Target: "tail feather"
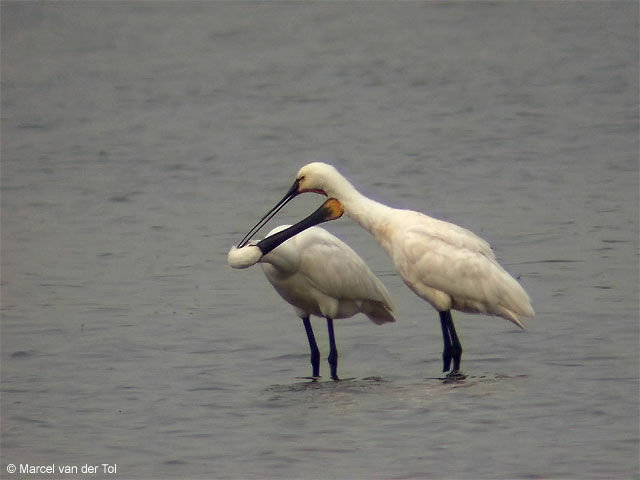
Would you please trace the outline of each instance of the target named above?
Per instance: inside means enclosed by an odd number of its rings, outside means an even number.
[[[498,304],[496,313],[506,319],[523,329],[524,329],[523,319],[533,317],[535,313],[532,307],[530,298],[520,283],[507,272],[503,270],[504,274],[504,279],[501,286],[502,290]]]
[[[373,322],[378,325],[391,322],[395,322],[395,318],[393,312],[389,306],[381,302],[373,301],[366,301],[368,302],[363,302],[361,311]]]
[[[530,303],[528,295],[522,290],[524,297],[519,298],[514,303],[513,298],[509,298],[510,301],[507,306],[503,305],[498,305],[497,312],[498,315],[513,323],[523,329],[525,328],[524,322],[524,318],[529,318],[534,317],[535,313]]]

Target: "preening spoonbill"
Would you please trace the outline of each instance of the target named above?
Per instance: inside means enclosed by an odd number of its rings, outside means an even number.
[[[270,252],[286,240],[311,227],[327,221],[334,220],[342,216],[343,212],[343,208],[339,201],[333,198],[329,198],[315,211],[307,217],[296,224],[279,231],[254,244],[247,245],[248,239],[247,235],[238,245],[238,247],[232,247],[228,254],[228,264],[234,268],[242,269],[253,265],[259,262],[262,257]]]
[[[283,299],[292,305],[296,313],[303,321],[311,352],[312,377],[318,377],[320,355],[310,320],[311,315],[326,317],[330,347],[328,359],[332,379],[338,380],[337,368],[338,354],[335,339],[333,320],[351,317],[358,313],[363,313],[377,325],[395,321],[388,291],[360,257],[346,244],[325,230],[312,225],[340,216],[342,212],[337,201],[330,199],[312,215],[292,228],[286,225],[274,228],[265,239],[254,245],[250,244],[242,248],[231,248],[227,261],[233,268],[244,268],[259,262],[266,277]]]
[[[449,371],[453,360],[453,368],[450,375],[459,375],[462,347],[455,329],[450,309],[466,312],[500,316],[524,329],[521,319],[535,315],[527,294],[517,281],[500,266],[488,243],[468,230],[454,224],[439,220],[415,211],[393,208],[375,201],[363,195],[331,165],[315,162],[306,165],[299,170],[292,186],[280,202],[261,219],[240,244],[242,245],[289,201],[299,193],[312,192],[335,198],[341,203],[345,214],[374,236],[377,241],[390,257],[396,269],[410,289],[433,306],[439,313],[444,342],[443,357],[443,372]]]

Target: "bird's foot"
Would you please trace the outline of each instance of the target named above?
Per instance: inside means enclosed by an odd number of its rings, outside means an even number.
[[[449,382],[456,381],[460,381],[466,379],[466,375],[460,371],[456,369],[454,369],[445,376],[444,380]]]
[[[444,352],[443,355],[443,372],[447,372],[450,370],[452,357],[448,352]]]

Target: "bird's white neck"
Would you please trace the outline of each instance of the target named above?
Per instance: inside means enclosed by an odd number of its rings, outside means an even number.
[[[369,198],[362,194],[344,177],[340,176],[339,180],[335,178],[332,183],[330,191],[326,192],[329,197],[334,197],[340,201],[346,215],[375,236],[378,229],[385,225],[392,216],[395,209]]]

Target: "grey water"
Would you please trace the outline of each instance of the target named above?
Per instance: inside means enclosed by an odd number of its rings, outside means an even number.
[[[638,116],[638,2],[299,2],[1,2],[2,139],[1,144],[1,478],[639,478]],[[322,355],[321,381],[311,383],[308,347],[302,323],[270,287],[258,267],[237,271],[226,266],[226,252],[287,190],[300,166],[316,159],[332,163],[364,193],[392,206],[415,209],[461,225],[488,239],[505,268],[516,276],[531,296],[536,315],[523,331],[498,318],[453,313],[463,345],[464,382],[441,381],[442,340],[437,312],[405,287],[382,250],[368,234],[345,217],[325,227],[357,250],[391,292],[398,322],[377,327],[362,316],[335,322],[343,382],[329,381],[327,331],[321,318],[313,321]],[[30,475],[18,471],[24,465],[111,465],[114,473]],[[308,193],[292,201],[271,224],[296,222],[320,204],[323,198]]]

